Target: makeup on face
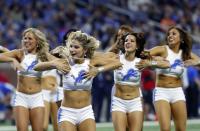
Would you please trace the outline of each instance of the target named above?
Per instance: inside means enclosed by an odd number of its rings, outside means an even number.
[[[29,52],[36,52],[37,46],[37,41],[34,35],[32,34],[34,33],[28,32],[23,36],[22,43],[23,43],[23,47]]]
[[[125,42],[124,47],[126,51],[131,51],[131,52],[136,50],[136,45],[137,47],[136,41],[136,37],[133,35],[128,35],[125,40]]]
[[[84,57],[84,51],[83,47],[80,42],[79,42],[75,40],[74,40],[70,43],[70,47],[69,48],[71,56],[74,57],[80,58]]]
[[[180,34],[178,30],[174,28],[170,30],[169,30],[167,38],[167,41],[169,45],[176,44],[180,43]]]

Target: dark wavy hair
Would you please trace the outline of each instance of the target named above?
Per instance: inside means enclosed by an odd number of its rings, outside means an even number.
[[[145,38],[144,33],[138,33],[130,32],[132,33],[127,33],[124,35],[123,35],[122,39],[125,44],[125,40],[128,35],[132,35],[136,37],[136,45],[137,47],[135,55],[136,57],[141,58],[141,54],[143,50],[144,52],[144,46],[146,42]],[[125,49],[121,52],[124,53],[125,53]]]
[[[180,28],[173,26],[174,27],[170,27],[167,32],[166,39],[167,42],[167,38],[169,34],[169,32],[170,30],[175,29],[180,33],[180,39],[181,41],[179,49],[182,49],[182,58],[184,61],[190,59],[191,59],[191,55],[192,43],[192,39],[190,35],[186,32]]]
[[[117,39],[119,30],[121,30],[125,32],[125,33],[132,32],[133,32],[133,30],[131,26],[127,25],[121,25],[116,33],[114,37],[114,41],[118,40]]]
[[[115,44],[117,41],[118,50],[122,51],[120,52],[125,52],[124,48],[123,47],[124,43],[122,39],[123,35],[125,35],[125,34],[133,32],[133,30],[131,26],[127,25],[121,25],[116,33],[115,32],[114,39]],[[124,34],[119,35],[119,31],[120,31]],[[119,39],[118,41],[116,40]]]

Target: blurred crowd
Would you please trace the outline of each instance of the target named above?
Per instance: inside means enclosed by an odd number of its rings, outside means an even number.
[[[135,31],[144,32],[147,39],[147,49],[163,41],[164,37],[163,32],[167,26],[175,24],[191,33],[194,37],[200,35],[200,1],[196,0],[161,0],[163,1],[155,0],[102,0],[100,1],[90,0],[29,0],[4,0],[0,2],[0,42],[11,50],[20,46],[20,36],[23,29],[30,26],[38,28],[47,34],[52,47],[53,48],[61,43],[63,34],[71,28],[76,28],[95,36],[102,42],[101,47],[102,49],[106,49],[109,45],[110,40],[120,25],[125,24],[131,25]],[[199,48],[199,44],[195,44],[194,49],[197,45]],[[196,43],[200,42],[198,39]]]
[[[46,34],[52,49],[61,44],[63,44],[62,37],[69,29],[74,28],[79,29],[92,35],[99,39],[101,42],[101,50],[105,50],[110,47],[113,36],[120,25],[125,24],[131,25],[134,31],[139,32],[144,32],[147,41],[146,48],[151,48],[156,45],[161,44],[164,39],[164,32],[167,27],[173,25],[177,25],[188,32],[193,36],[193,52],[197,53],[200,57],[200,39],[196,36],[200,35],[200,0],[118,0],[102,0],[98,1],[92,0],[0,0],[0,44],[10,49],[20,48],[21,44],[21,31],[28,27],[37,27]],[[104,106],[105,98],[107,101],[105,121],[110,121],[110,108],[111,90],[113,83],[112,72],[106,72],[95,78],[93,92],[95,96],[93,102],[97,122],[101,122],[101,107]],[[188,71],[189,81],[187,85],[186,94],[187,100],[192,101],[197,100],[193,103],[188,103],[189,118],[198,117],[198,101],[200,85],[199,83],[200,79],[200,69],[192,67]],[[154,114],[151,97],[151,92],[155,85],[154,81],[155,79],[155,75],[153,71],[148,70],[143,73],[144,101],[146,103],[145,108],[148,114],[150,113],[149,117],[145,118],[148,120],[155,120],[156,116],[150,114]],[[12,90],[11,85],[8,85],[9,81],[4,81],[0,80],[0,112],[2,110],[11,109],[2,97],[5,98],[7,94],[12,94]],[[191,98],[194,91],[196,98]],[[196,113],[191,113],[194,108]]]
[[[9,123],[14,123],[14,119],[13,117],[11,100],[14,95],[15,89],[14,87],[11,83],[9,79],[5,73],[0,72],[0,123],[11,122]]]

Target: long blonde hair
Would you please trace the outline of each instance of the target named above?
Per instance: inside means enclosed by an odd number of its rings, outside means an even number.
[[[36,38],[37,44],[37,48],[36,50],[37,54],[37,58],[42,61],[46,61],[48,60],[47,58],[47,54],[46,54],[49,50],[49,43],[47,41],[46,35],[42,32],[39,30],[35,28],[27,28],[27,29],[23,31],[22,36],[24,37],[26,33],[31,32],[34,36]]]
[[[67,46],[68,50],[69,48],[69,44],[74,40],[78,41],[79,42],[80,42],[83,47],[84,50],[87,50],[86,54],[85,52],[85,57],[87,58],[91,58],[93,56],[94,52],[99,46],[100,42],[95,38],[87,34],[80,31],[75,31],[77,32],[71,32],[68,38],[67,43],[68,43]]]

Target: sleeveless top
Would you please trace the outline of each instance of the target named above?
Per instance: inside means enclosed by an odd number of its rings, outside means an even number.
[[[51,69],[53,70],[47,70],[42,72],[42,77],[48,76],[52,76],[56,78],[57,84],[58,85],[59,85],[61,80],[60,79],[60,75],[56,69]]]
[[[66,74],[63,75],[63,88],[66,90],[91,90],[92,86],[93,78],[88,80],[89,79],[84,79],[83,74],[84,76],[84,73],[89,71],[89,65],[90,61],[89,59],[85,59],[83,63],[81,64],[74,64],[70,66],[71,68],[70,72]]]
[[[181,51],[180,49],[178,53],[174,53],[167,45],[166,47],[168,55],[166,58],[166,61],[167,59],[170,63],[170,68],[164,69],[156,69],[156,73],[159,74],[160,74],[176,77],[181,77],[184,71],[184,67],[182,59],[182,49]]]
[[[20,64],[23,68],[23,70],[18,70],[17,73],[19,75],[27,76],[32,77],[41,77],[42,73],[43,72],[33,70],[33,69],[38,62],[37,56],[34,54],[24,53],[24,58]]]
[[[140,85],[141,79],[141,73],[135,66],[136,63],[140,61],[140,58],[136,58],[132,61],[128,61],[126,60],[124,55],[120,55],[120,62],[123,64],[121,68],[114,70],[114,80],[116,84],[127,85],[137,86]]]

